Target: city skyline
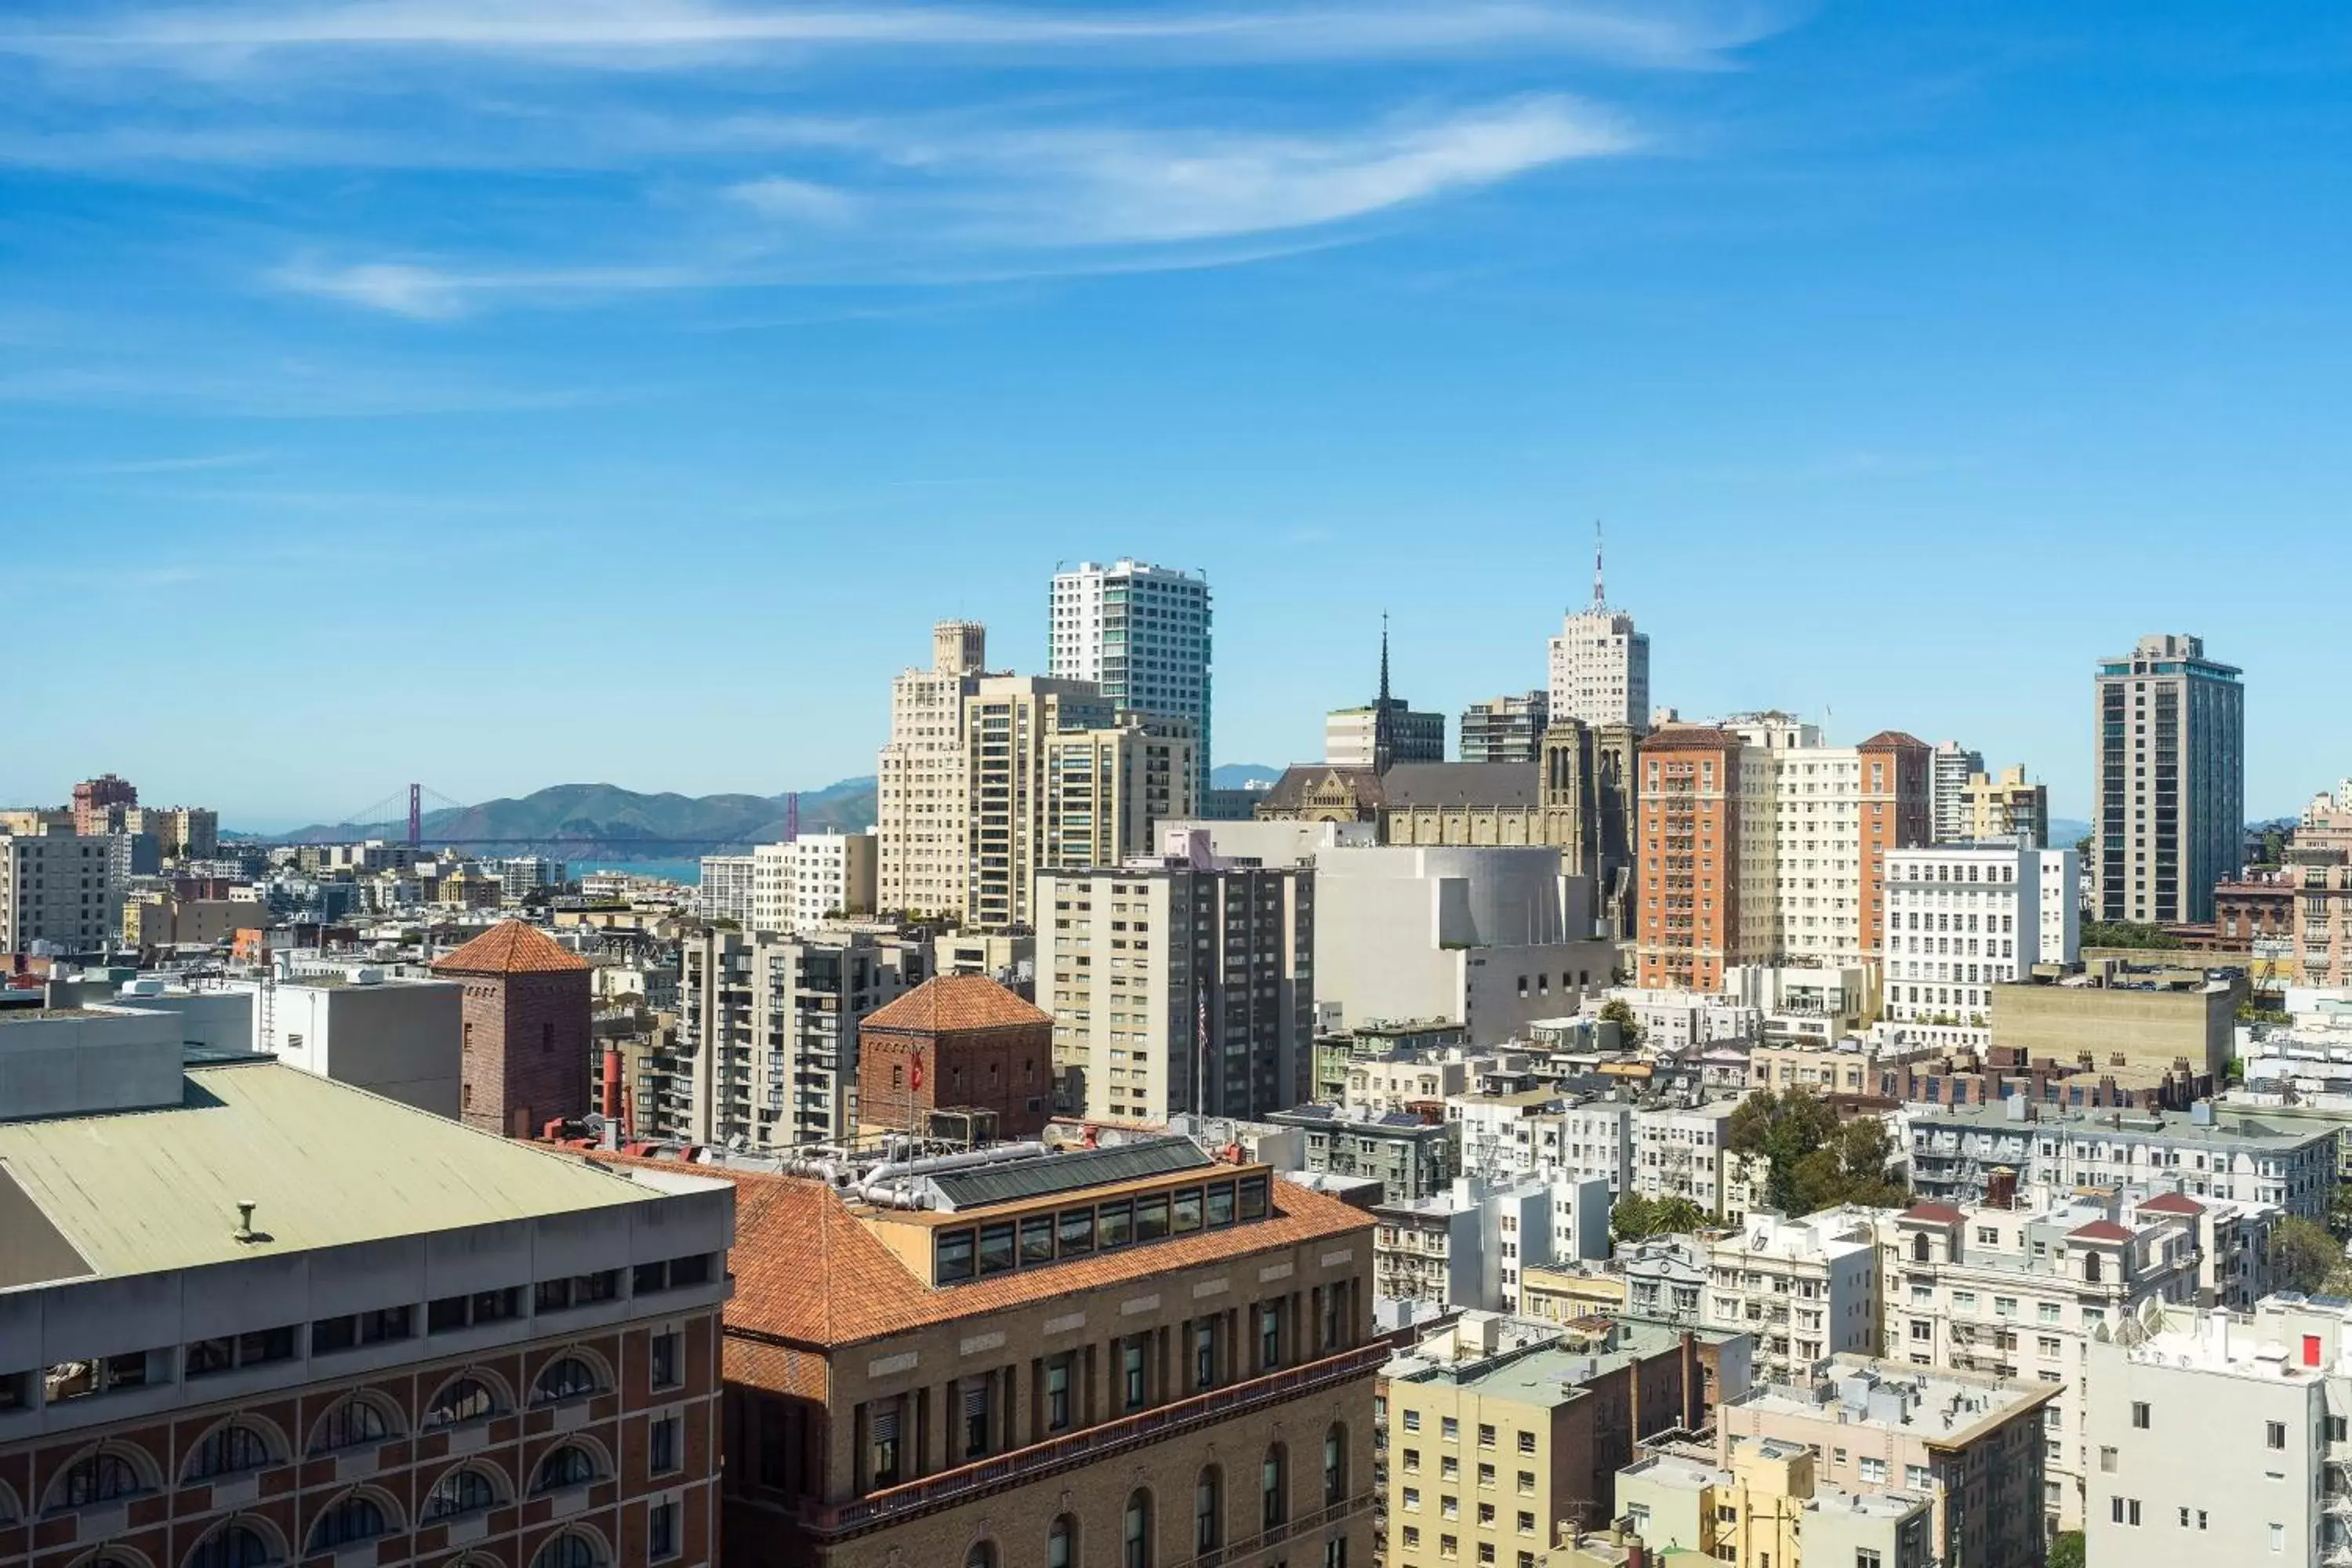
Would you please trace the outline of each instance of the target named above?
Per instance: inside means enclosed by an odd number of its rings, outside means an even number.
[[[2333,689],[2269,562],[2332,558],[2347,319],[2327,265],[2347,226],[2330,60],[2352,24],[2142,7],[2126,37],[2093,19],[2017,5],[1957,19],[1846,8],[1545,4],[1423,13],[1374,4],[833,13],[823,37],[784,5],[461,7],[418,0],[386,18],[343,4],[46,4],[0,18],[0,185],[14,218],[0,262],[0,512],[16,552],[0,802],[43,802],[104,769],[253,828],[333,818],[416,778],[467,801],[595,779],[646,791],[768,793],[872,772],[890,683],[946,616],[987,620],[1001,667],[1045,674],[1047,584],[1056,566],[1128,555],[1206,574],[1216,595],[1214,763],[1312,760],[1326,710],[1371,699],[1381,611],[1392,616],[1397,689],[1441,711],[1544,685],[1544,642],[1588,597],[1592,521],[1608,524],[1610,595],[1653,640],[1652,698],[1696,717],[1777,705],[1850,742],[1891,727],[2027,765],[2064,818],[2090,816],[2095,661],[2147,634],[2189,633],[2246,674],[2247,815],[2286,814],[2352,767],[2297,711],[2325,712]],[[154,686],[152,651],[194,635],[235,700]],[[625,744],[629,712],[695,745]]]

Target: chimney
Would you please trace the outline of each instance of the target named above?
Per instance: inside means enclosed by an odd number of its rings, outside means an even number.
[[[2210,1342],[2217,1357],[2225,1363],[2229,1360],[2230,1320],[2227,1308],[2217,1307],[2210,1312],[2211,1335]]]
[[[233,1233],[233,1239],[245,1244],[257,1239],[257,1235],[253,1226],[253,1218],[258,1205],[255,1200],[237,1201],[236,1205],[238,1215],[238,1222]]]

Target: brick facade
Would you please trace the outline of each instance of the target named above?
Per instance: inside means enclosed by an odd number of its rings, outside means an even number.
[[[529,925],[510,921],[434,963],[435,974],[463,982],[462,1121],[470,1127],[507,1136],[537,1136],[549,1121],[580,1117],[593,1108],[591,1084],[596,1075],[597,1054],[591,1037],[591,973],[587,963]]]

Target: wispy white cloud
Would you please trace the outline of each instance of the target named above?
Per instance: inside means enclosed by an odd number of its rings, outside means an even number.
[[[74,465],[53,471],[75,477],[98,478],[126,477],[216,470],[251,467],[268,460],[268,452],[249,451],[163,458],[131,458]]]
[[[568,304],[579,297],[713,286],[727,281],[727,274],[707,267],[554,267],[511,269],[443,268],[407,262],[365,262],[333,266],[309,258],[275,269],[269,279],[282,289],[425,321],[452,321],[492,298]]]
[[[840,189],[808,180],[781,175],[771,175],[740,184],[730,188],[728,194],[764,218],[799,223],[835,225],[850,218],[855,205],[854,198]]]
[[[1379,58],[1502,47],[1544,49],[1664,69],[1719,65],[1727,52],[1780,26],[1786,9],[1750,0],[1644,0],[1639,4],[1581,0],[1375,0],[1173,5],[1145,10],[1006,5],[730,3],[708,0],[230,0],[212,5],[119,7],[94,16],[79,10],[0,26],[0,50],[78,64],[142,63],[211,71],[260,56],[298,52],[420,50],[523,57],[554,66],[643,71],[706,64],[713,54],[856,48],[1086,52],[1112,56],[1141,50],[1161,62],[1172,52],[1228,60]]]

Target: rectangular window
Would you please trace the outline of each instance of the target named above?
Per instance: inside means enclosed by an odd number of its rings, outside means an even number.
[[[648,1471],[656,1476],[670,1473],[683,1468],[681,1417],[670,1415],[654,1419],[648,1426]]]
[[[1164,1238],[1169,1233],[1170,1202],[1165,1194],[1138,1198],[1135,1202],[1135,1238],[1139,1244]]]
[[[882,1488],[896,1485],[899,1478],[899,1406],[895,1398],[886,1405],[873,1409],[870,1416],[869,1472],[873,1488]]]
[[[1202,1227],[1202,1194],[1201,1188],[1180,1190],[1172,1195],[1171,1229],[1172,1234],[1181,1235],[1195,1232]]]
[[[2266,1446],[2273,1450],[2284,1450],[2286,1446],[2286,1428],[2284,1424],[2280,1422],[2268,1422],[2266,1426]]]
[[[1101,1205],[1097,1209],[1098,1242],[1102,1249],[1108,1250],[1128,1246],[1133,1238],[1133,1220],[1132,1205],[1129,1200]]]
[[[1234,1194],[1233,1183],[1213,1184],[1206,1191],[1206,1221],[1211,1229],[1231,1225],[1234,1218]]]
[[[966,1384],[961,1392],[961,1412],[963,1426],[963,1457],[970,1460],[984,1457],[989,1449],[990,1411],[989,1390],[984,1381],[977,1384]]]
[[[1024,1267],[1050,1263],[1055,1259],[1055,1218],[1051,1215],[1037,1215],[1022,1220],[1020,1229],[1020,1261]]]
[[[1865,1484],[1885,1484],[1887,1478],[1887,1461],[1882,1458],[1864,1456],[1857,1460],[1857,1472],[1859,1479]]]
[[[1129,1411],[1141,1409],[1146,1400],[1146,1350],[1143,1342],[1139,1339],[1129,1341],[1122,1348],[1122,1355],[1125,1408]]]
[[[2149,1403],[2145,1402],[2133,1402],[2131,1405],[2131,1425],[2136,1429],[2149,1430],[2151,1424],[2151,1414]]]
[[[1046,1374],[1047,1426],[1049,1430],[1057,1432],[1068,1429],[1071,1425],[1071,1398],[1072,1358],[1066,1354],[1055,1358],[1047,1364]]]
[[[1195,1390],[1206,1390],[1213,1386],[1215,1374],[1213,1323],[1204,1321],[1196,1323],[1194,1330]]]
[[[1015,1266],[1015,1226],[1008,1221],[982,1226],[979,1232],[978,1271],[982,1277],[1010,1270]]]
[[[936,1282],[944,1285],[967,1281],[976,1277],[976,1234],[969,1229],[939,1232],[935,1240]]]
[[[651,1386],[656,1389],[676,1388],[682,1384],[682,1333],[677,1330],[651,1334],[649,1343]]]
[[[1270,1369],[1281,1365],[1281,1320],[1279,1303],[1261,1304],[1259,1331],[1260,1343],[1259,1370]]]
[[[680,1550],[679,1534],[679,1505],[674,1500],[666,1500],[653,1505],[648,1511],[648,1561],[662,1562],[678,1555]]]
[[[1269,1176],[1256,1175],[1242,1178],[1237,1184],[1239,1217],[1244,1222],[1264,1219],[1268,1212]]]
[[[1058,1218],[1059,1255],[1066,1258],[1090,1255],[1095,1248],[1096,1230],[1096,1215],[1092,1207],[1060,1212]]]

